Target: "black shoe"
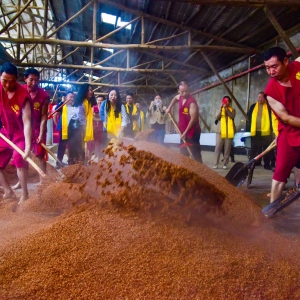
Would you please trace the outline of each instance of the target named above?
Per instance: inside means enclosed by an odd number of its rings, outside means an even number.
[[[272,170],[272,167],[270,165],[266,165],[265,164],[264,169],[268,170]]]

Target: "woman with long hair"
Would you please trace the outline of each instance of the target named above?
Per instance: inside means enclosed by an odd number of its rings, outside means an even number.
[[[72,103],[75,95],[71,92],[67,94],[67,100],[70,100],[70,103],[64,106],[62,110],[62,114],[61,118],[62,124],[61,133],[62,131],[61,138],[63,140],[68,140],[69,150],[69,157],[68,164],[70,165],[75,164],[79,162],[84,162],[83,134],[86,123],[86,119],[83,105],[78,103],[78,101],[76,105]],[[74,96],[70,99],[70,96]]]
[[[130,120],[126,112],[125,106],[121,103],[121,99],[120,94],[117,88],[113,88],[109,90],[105,106],[104,126],[106,127],[107,131],[109,137],[123,137],[123,132],[126,127],[130,122]]]
[[[86,158],[90,156],[88,152],[88,142],[92,141],[94,140],[93,129],[93,112],[92,107],[96,105],[96,101],[91,84],[86,83],[82,85],[81,85],[79,89],[74,102],[74,106],[76,107],[81,105],[83,106],[86,119],[86,125],[83,137],[83,141],[87,144],[85,144],[86,154],[85,153]]]

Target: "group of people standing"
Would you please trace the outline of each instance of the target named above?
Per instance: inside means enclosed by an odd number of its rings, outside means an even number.
[[[272,181],[270,197],[271,202],[275,201],[281,194],[293,168],[295,179],[295,193],[300,193],[300,57],[296,58],[294,62],[290,62],[286,52],[282,47],[273,47],[264,52],[264,63],[270,79],[264,91],[258,94],[257,102],[250,107],[248,114],[248,124],[247,129],[250,133],[251,139],[251,144],[250,159],[255,157],[269,146],[275,135],[277,144],[276,151],[276,159],[272,151],[268,152],[264,157],[264,168],[270,170],[276,164]],[[216,124],[221,127],[217,130],[217,144],[215,152],[216,158],[216,168],[219,161],[220,153],[224,143],[224,167],[228,161],[228,155],[232,140],[234,131],[234,121],[235,113],[234,109],[230,108],[230,101],[229,97],[224,97],[221,106],[216,115]]]
[[[300,59],[296,59],[293,63],[289,63],[286,53],[282,48],[275,47],[268,50],[265,54],[265,64],[267,71],[271,78],[265,91],[258,94],[257,102],[250,107],[248,114],[248,127],[251,137],[251,147],[250,159],[254,157],[271,143],[273,131],[277,136],[277,150],[276,167],[272,183],[271,202],[280,195],[292,168],[296,166],[296,183],[300,184],[300,153],[299,149],[300,119],[299,99],[300,91]],[[46,168],[45,157],[46,130],[48,114],[49,97],[47,93],[39,87],[39,73],[36,69],[30,68],[25,71],[24,78],[25,83],[22,87],[18,82],[18,71],[15,65],[6,62],[1,66],[0,103],[1,134],[9,139],[25,153],[21,155],[0,138],[0,184],[4,190],[3,199],[15,198],[13,190],[6,179],[3,170],[10,161],[16,166],[19,182],[14,188],[22,187],[21,202],[28,198],[27,181],[28,164],[25,159],[30,156],[32,150],[37,159],[40,167],[44,172]],[[122,104],[120,93],[117,88],[111,88],[108,92],[106,99],[102,96],[95,98],[91,85],[87,83],[80,86],[76,95],[72,92],[66,93],[64,102],[58,104],[54,109],[61,114],[59,120],[60,140],[58,150],[58,159],[62,160],[67,146],[69,150],[69,165],[82,161],[94,153],[99,156],[102,149],[106,147],[109,138],[126,136],[130,138],[134,137],[136,133],[144,129],[145,123],[145,116],[139,103],[134,103],[134,96],[130,92],[126,96],[126,104]],[[202,162],[200,139],[201,130],[199,120],[199,109],[196,101],[190,93],[188,84],[183,81],[178,84],[178,93],[172,100],[168,107],[164,106],[160,95],[156,95],[146,113],[153,131],[151,140],[164,144],[165,126],[174,104],[178,103],[178,126],[182,140],[180,151],[185,155],[189,156],[190,150],[197,161]],[[215,116],[216,132],[215,168],[218,167],[221,152],[224,147],[223,169],[227,169],[228,162],[235,132],[234,118],[237,112],[232,108],[230,97],[224,96]],[[270,169],[274,160],[271,153],[264,160],[264,169]]]
[[[272,140],[278,133],[276,130],[278,122],[265,98],[264,92],[259,92],[257,98],[257,102],[251,105],[248,112],[248,119],[246,127],[246,131],[250,133],[251,141],[251,146],[249,158],[251,160],[263,151],[271,144]],[[224,152],[223,165],[222,169],[228,169],[227,165],[229,161],[229,157],[233,154],[233,141],[236,130],[234,121],[236,114],[236,110],[232,106],[231,100],[229,96],[224,96],[222,100],[220,108],[217,110],[215,118],[216,132],[215,162],[214,169],[217,169],[220,159],[221,152]],[[272,170],[272,167],[275,167],[275,156],[273,151],[267,152],[264,157],[264,168],[267,170]],[[261,165],[260,159],[255,165]]]
[[[1,77],[0,90],[0,107],[1,133],[15,144],[24,154],[20,154],[0,137],[0,184],[4,190],[3,199],[16,198],[13,189],[22,188],[22,195],[20,199],[20,203],[28,198],[27,180],[28,166],[26,159],[31,156],[32,151],[36,156],[41,169],[46,172],[46,143],[47,121],[49,114],[49,96],[39,85],[40,74],[36,69],[30,68],[25,71],[24,76],[25,85],[21,86],[18,82],[18,71],[16,66],[8,62],[2,65],[0,72]],[[76,94],[71,91],[67,92],[62,102],[52,108],[58,117],[58,128],[60,133],[58,151],[58,158],[61,162],[68,147],[68,164],[71,165],[83,161],[93,153],[100,155],[101,150],[106,147],[109,138],[126,136],[132,138],[138,132],[144,129],[145,117],[139,103],[134,103],[134,95],[129,93],[126,96],[126,104],[122,104],[120,94],[117,88],[110,88],[106,98],[99,96],[96,101],[91,84],[82,84]],[[152,140],[163,144],[165,132],[165,124],[172,106],[177,102],[179,103],[179,125],[183,139],[192,146],[194,156],[197,160],[202,161],[199,140],[201,131],[198,118],[199,110],[196,101],[189,93],[188,85],[182,81],[178,87],[179,94],[174,98],[168,108],[162,105],[161,95],[156,95],[146,114],[146,118],[149,118],[153,131]],[[16,166],[19,181],[12,189],[5,176],[3,170],[10,161]],[[186,150],[184,146],[181,150],[186,155]]]

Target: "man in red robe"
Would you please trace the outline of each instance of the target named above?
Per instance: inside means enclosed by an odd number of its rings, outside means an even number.
[[[0,139],[0,185],[3,187],[4,191],[3,199],[15,198],[16,197],[5,176],[3,171],[12,157],[17,170],[17,174],[22,188],[22,195],[19,202],[20,204],[28,198],[27,180],[28,174],[28,163],[24,160],[30,156],[31,150],[32,129],[31,122],[31,113],[30,96],[26,90],[17,83],[18,78],[18,74],[16,66],[8,62],[2,65],[0,72],[1,79],[0,88],[0,115],[3,126],[0,132],[10,140],[25,153],[23,157],[2,139]]]
[[[202,159],[200,142],[200,138],[201,130],[199,122],[199,110],[198,105],[196,101],[192,95],[190,95],[188,85],[185,81],[181,81],[178,86],[178,92],[179,94],[174,97],[166,111],[166,113],[170,113],[170,111],[173,105],[178,102],[179,106],[179,117],[178,126],[180,130],[181,134],[181,138],[186,141],[187,145],[182,144],[180,152],[185,155],[189,156],[186,146],[190,146],[190,149],[193,155],[194,159],[202,163]]]

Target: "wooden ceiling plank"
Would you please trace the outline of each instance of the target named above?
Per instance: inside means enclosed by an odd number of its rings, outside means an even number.
[[[267,5],[264,6],[264,11],[266,14],[268,18],[275,28],[281,37],[289,48],[293,55],[295,59],[299,56],[299,55],[295,47],[289,38],[286,34],[277,20]]]

